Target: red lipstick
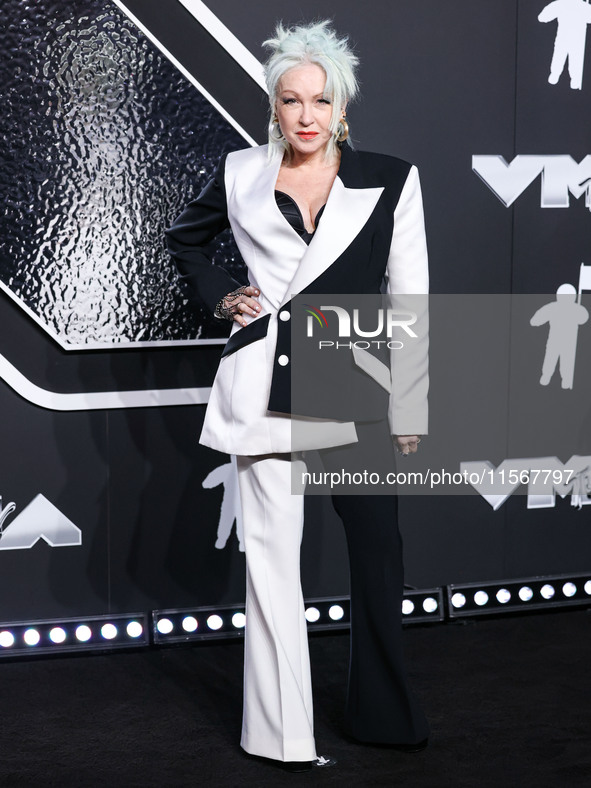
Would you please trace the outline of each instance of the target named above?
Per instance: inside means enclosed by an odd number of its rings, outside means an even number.
[[[314,132],[310,131],[310,132],[303,131],[301,132],[297,132],[297,135],[304,139],[309,140],[314,139],[317,135],[318,137],[318,132]]]

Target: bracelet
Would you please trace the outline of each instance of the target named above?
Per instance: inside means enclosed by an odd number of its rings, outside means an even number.
[[[245,293],[247,286],[242,286],[237,289],[224,296],[216,305],[214,311],[214,316],[218,318],[233,321],[235,315],[238,307],[234,303],[239,297]]]

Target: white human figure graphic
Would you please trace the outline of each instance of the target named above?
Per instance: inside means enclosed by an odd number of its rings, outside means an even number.
[[[544,386],[548,386],[558,363],[561,377],[561,385],[563,389],[572,389],[573,385],[577,340],[579,326],[585,323],[589,317],[588,310],[576,302],[577,294],[576,288],[570,284],[563,284],[558,288],[556,300],[539,308],[529,321],[532,326],[540,326],[548,322],[549,326],[548,337],[540,384]]]
[[[545,23],[556,20],[558,25],[548,83],[557,84],[562,73],[567,60],[570,79],[570,85],[572,89],[582,89],[582,82],[585,52],[587,25],[591,23],[591,5],[585,0],[552,0],[541,12],[538,17],[539,21]]]
[[[223,549],[226,545],[235,520],[236,522],[236,532],[240,552],[244,552],[242,519],[236,462],[235,456],[231,456],[231,461],[212,470],[202,482],[203,488],[210,489],[223,484],[223,493],[215,545],[216,549]]]

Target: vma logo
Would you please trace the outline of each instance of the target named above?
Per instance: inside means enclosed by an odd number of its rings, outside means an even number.
[[[80,546],[82,542],[81,530],[64,515],[46,498],[42,494],[38,494],[7,526],[6,520],[16,509],[15,503],[11,502],[2,508],[2,500],[0,496],[0,550],[30,549],[42,538],[50,547],[59,547]]]
[[[469,482],[496,512],[505,502],[522,484],[527,485],[527,509],[554,508],[557,494],[563,498],[570,494],[571,498],[571,505],[578,509],[591,504],[591,456],[574,455],[564,464],[556,457],[505,459],[497,468],[489,460],[464,462],[460,464],[461,473],[465,473]]]
[[[472,160],[472,169],[507,208],[520,196],[535,179],[541,176],[541,195],[540,204],[542,208],[569,208],[571,195],[577,199],[585,194],[585,205],[591,212],[591,155],[586,155],[579,164],[569,155],[517,155],[509,164],[502,155],[473,155]]]

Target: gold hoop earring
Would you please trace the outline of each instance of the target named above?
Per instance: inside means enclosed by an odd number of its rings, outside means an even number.
[[[349,126],[345,116],[343,116],[339,122],[337,127],[336,138],[336,142],[340,143],[344,142],[349,136]]]
[[[276,142],[280,142],[284,140],[284,135],[282,134],[276,114],[272,119],[268,129],[268,134],[270,139]]]

